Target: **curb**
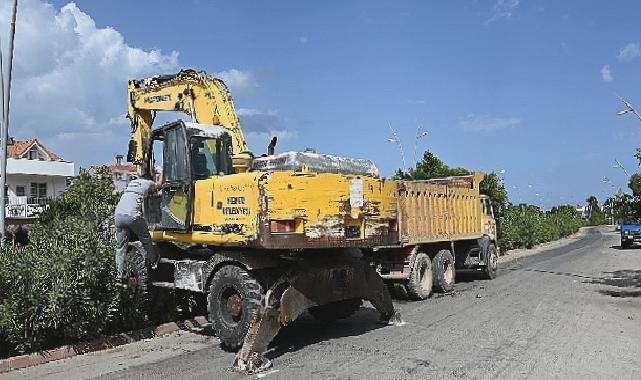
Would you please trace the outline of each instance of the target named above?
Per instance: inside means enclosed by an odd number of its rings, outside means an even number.
[[[111,348],[145,339],[166,335],[182,329],[188,329],[192,328],[203,327],[208,323],[204,316],[197,316],[192,320],[187,320],[179,322],[171,322],[162,324],[157,326],[106,337],[100,337],[92,341],[67,345],[54,349],[23,355],[8,358],[0,360],[0,373],[3,373],[18,369],[39,365],[58,360],[65,359],[84,354]]]
[[[585,235],[588,229],[593,228],[592,226],[583,226],[575,233],[559,239],[546,242],[540,243],[530,248],[517,248],[505,251],[499,256],[499,263],[506,263],[522,257],[525,257],[541,253],[547,250],[562,247],[567,245],[579,238]]]

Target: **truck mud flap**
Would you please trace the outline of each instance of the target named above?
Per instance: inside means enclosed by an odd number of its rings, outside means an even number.
[[[250,374],[260,372],[272,366],[271,362],[263,356],[269,344],[277,334],[282,326],[286,326],[292,322],[308,308],[348,299],[358,298],[370,301],[380,314],[382,323],[400,322],[400,316],[395,310],[388,290],[380,276],[365,262],[357,260],[332,263],[326,262],[307,262],[279,279],[267,292],[260,308],[246,336],[242,347],[236,356],[233,365],[233,370]]]

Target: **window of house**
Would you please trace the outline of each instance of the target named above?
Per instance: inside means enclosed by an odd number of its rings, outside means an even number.
[[[30,192],[30,196],[33,197],[43,198],[47,196],[47,184],[45,183],[31,183]]]
[[[16,196],[18,197],[22,197],[26,195],[25,188],[25,186],[16,186]]]
[[[44,160],[44,157],[36,146],[34,146],[28,151],[27,156],[27,158],[30,160]]]

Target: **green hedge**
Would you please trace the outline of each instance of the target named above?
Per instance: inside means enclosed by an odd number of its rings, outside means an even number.
[[[581,218],[577,217],[576,212],[572,206],[562,206],[555,208],[550,212],[541,212],[536,206],[524,205],[508,206],[504,211],[498,222],[499,229],[498,233],[499,237],[499,245],[502,250],[506,250],[523,247],[530,248],[537,244],[554,240],[570,235],[578,231],[579,228],[585,224]]]
[[[112,223],[114,206],[117,200],[109,177],[106,172],[94,177],[83,171],[59,199],[53,202],[31,234],[29,246],[18,248],[7,245],[0,250],[0,341],[4,355],[29,352],[96,337],[101,334],[137,328],[145,323],[139,313],[127,312],[131,309],[128,299],[116,284],[114,259],[115,239]]]

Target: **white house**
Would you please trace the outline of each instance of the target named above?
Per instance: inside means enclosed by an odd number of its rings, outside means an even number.
[[[111,174],[114,187],[116,192],[121,193],[123,192],[131,180],[137,177],[137,169],[134,165],[124,162],[123,163],[124,155],[115,155],[115,162],[90,168],[90,172],[95,173],[97,169],[104,168],[108,169]]]
[[[15,141],[7,147],[7,193],[6,212],[7,219],[26,219],[37,218],[40,213],[51,199],[58,197],[66,188],[67,180],[75,175],[74,163],[63,159],[43,146],[36,138],[24,141]]]

